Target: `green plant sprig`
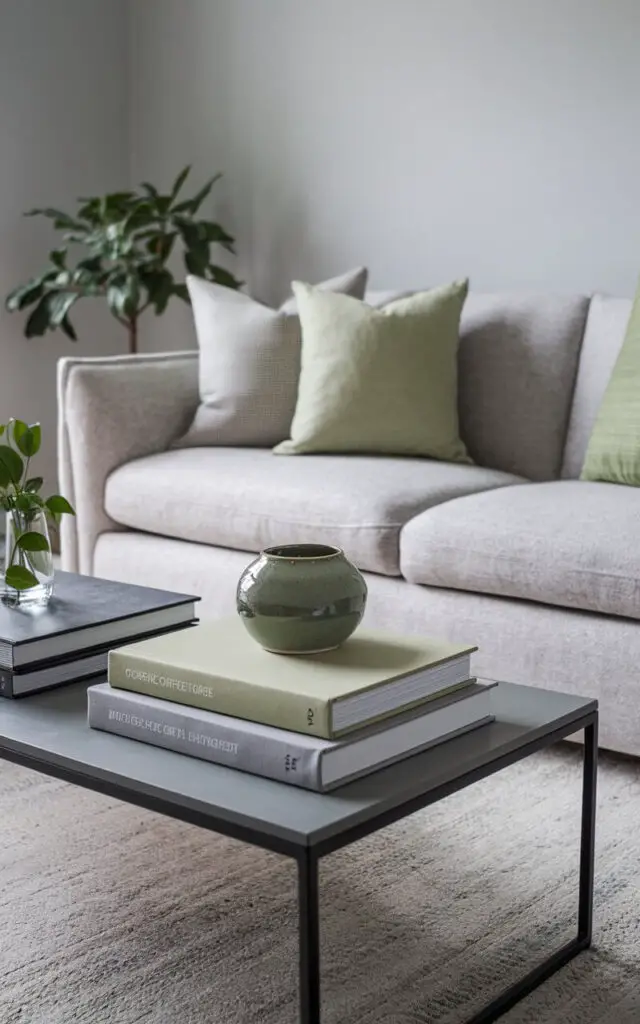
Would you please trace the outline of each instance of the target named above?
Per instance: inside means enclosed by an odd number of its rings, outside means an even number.
[[[0,439],[4,436],[6,443],[0,443],[0,508],[12,516],[15,538],[5,568],[5,583],[16,590],[27,590],[39,585],[29,556],[37,552],[51,551],[46,536],[28,527],[41,512],[57,524],[63,514],[75,515],[74,509],[64,497],[56,494],[44,500],[39,493],[43,485],[43,478],[29,475],[31,459],[38,453],[41,443],[41,427],[38,423],[29,425],[22,420],[12,419],[6,424],[0,424]],[[13,563],[17,554],[19,559],[18,564]]]
[[[148,182],[142,183],[137,191],[123,191],[97,197],[79,198],[77,213],[70,214],[55,208],[39,208],[28,212],[25,216],[43,216],[52,220],[54,228],[62,232],[63,245],[49,252],[49,265],[45,271],[11,292],[6,299],[6,309],[16,311],[33,307],[25,325],[25,337],[43,336],[48,330],[60,329],[72,340],[78,339],[68,314],[79,298],[104,297],[112,314],[127,330],[131,354],[137,351],[138,319],[151,306],[157,315],[163,314],[172,296],[190,302],[186,284],[177,281],[167,265],[177,240],[182,244],[184,264],[187,272],[235,289],[243,284],[227,270],[211,262],[211,246],[216,244],[234,254],[234,240],[219,223],[195,217],[220,175],[213,177],[190,199],[178,198],[190,171],[189,165],[180,172],[168,194],[162,194]],[[87,251],[73,264],[69,262],[69,246],[81,246]]]

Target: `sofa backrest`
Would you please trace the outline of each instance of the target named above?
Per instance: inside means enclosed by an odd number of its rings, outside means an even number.
[[[532,480],[551,480],[560,475],[581,343],[590,299],[579,295],[560,296],[510,293],[488,294],[470,292],[462,314],[459,359],[459,407],[461,434],[474,461],[482,465],[517,474]],[[369,292],[365,300],[379,307],[402,293]]]
[[[556,479],[560,472],[580,349],[588,308],[588,297],[572,296],[470,293],[463,311],[459,357],[459,405],[461,433],[475,462],[520,475],[532,480]]]
[[[581,348],[561,476],[565,478],[578,478],[581,472],[589,439],[602,398],[624,339],[632,305],[632,300],[594,294],[590,304],[584,336]]]

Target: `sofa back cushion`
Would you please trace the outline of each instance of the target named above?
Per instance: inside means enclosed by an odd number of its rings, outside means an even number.
[[[560,474],[572,396],[589,301],[585,295],[564,296],[509,293],[488,294],[470,291],[462,312],[459,357],[459,405],[460,433],[475,463],[539,481],[556,479]],[[378,307],[409,293],[368,290],[366,302]]]
[[[624,340],[632,305],[631,300],[595,294],[591,301],[580,356],[561,475],[565,478],[578,478],[582,470],[589,441],[599,408]]]
[[[461,435],[473,460],[477,463],[539,481],[557,478],[560,473],[571,402],[589,300],[582,296],[499,294],[492,295],[471,292],[463,309],[459,358],[459,408]]]

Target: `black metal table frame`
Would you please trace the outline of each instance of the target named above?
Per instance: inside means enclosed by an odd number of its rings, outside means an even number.
[[[64,767],[22,750],[0,747],[0,758],[143,808],[294,858],[298,869],[299,940],[299,976],[300,1024],[321,1024],[318,864],[321,858],[430,805],[584,729],[582,807],[577,934],[572,940],[554,952],[521,979],[502,992],[464,1024],[491,1024],[591,944],[592,933],[598,734],[598,711],[594,710],[547,734],[460,776],[335,836],[308,846],[262,833],[257,829],[217,820],[208,814],[162,795],[133,792],[124,784],[95,778],[81,768]]]

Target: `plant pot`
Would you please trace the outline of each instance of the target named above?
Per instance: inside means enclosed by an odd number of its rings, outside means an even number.
[[[4,573],[12,566],[19,566],[34,574],[38,582],[36,586],[21,590],[14,588],[4,579],[1,596],[4,603],[17,607],[36,607],[46,605],[52,596],[54,584],[54,567],[47,518],[43,511],[23,513],[15,510],[6,514],[6,523],[4,565]],[[47,542],[47,550],[25,551],[16,544],[17,538],[26,533],[38,534]]]
[[[368,587],[359,570],[348,560],[340,549],[320,544],[300,544],[269,547],[247,567],[240,578],[237,589],[237,610],[250,635],[268,652],[283,654],[313,654],[331,650],[341,645],[356,629],[364,613]]]

